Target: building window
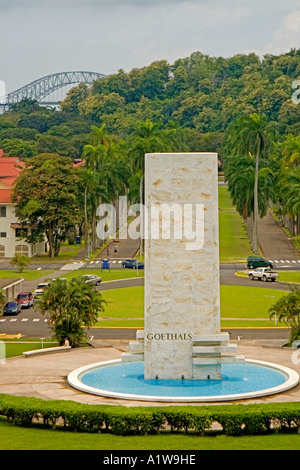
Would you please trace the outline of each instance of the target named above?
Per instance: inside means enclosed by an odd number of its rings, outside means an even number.
[[[0,206],[0,217],[6,217],[6,206]]]
[[[15,230],[15,234],[16,238],[26,238],[28,234],[28,229],[26,228],[16,228]]]
[[[0,238],[4,238],[8,235],[7,234],[6,232],[0,232]]]
[[[4,258],[5,256],[5,247],[4,245],[0,245],[0,258]]]
[[[20,244],[22,245],[17,245],[15,248],[15,253],[18,254],[28,255],[28,247],[29,246],[25,245]]]

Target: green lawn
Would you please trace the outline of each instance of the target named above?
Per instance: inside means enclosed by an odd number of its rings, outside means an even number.
[[[59,254],[55,258],[51,258],[50,259],[48,255],[43,255],[34,257],[33,260],[36,264],[36,262],[43,263],[45,262],[49,263],[54,262],[56,263],[62,261],[62,262],[71,260],[74,256],[78,254],[84,247],[84,246],[73,244],[75,245],[70,245],[66,244],[61,247]]]
[[[144,270],[138,270],[138,271],[130,269],[112,269],[109,273],[106,269],[101,272],[101,268],[97,269],[81,269],[69,272],[61,275],[61,277],[69,279],[80,277],[84,275],[91,274],[95,274],[101,277],[103,283],[104,282],[118,280],[133,278],[140,277],[144,277]]]
[[[248,256],[252,254],[250,243],[247,237],[245,226],[243,225],[242,220],[232,203],[226,186],[219,186],[219,233],[220,255],[220,262],[230,262],[241,260],[246,260]]]
[[[133,287],[123,288],[105,291],[102,292],[103,298],[107,301],[107,305],[105,307],[105,311],[101,316],[116,319],[111,321],[105,320],[97,322],[97,326],[128,326],[126,327],[134,326],[143,327],[143,320],[122,320],[125,319],[136,319],[144,317],[144,287]],[[123,319],[120,321],[115,321],[119,319]]]
[[[17,356],[21,356],[23,352],[28,351],[30,351],[38,349],[42,349],[42,342],[30,342],[26,343],[22,342],[17,342],[19,343],[5,341],[6,348],[6,352],[5,357],[8,358]],[[58,345],[57,342],[53,342],[49,343],[44,341],[43,346],[44,348],[49,347],[53,347]]]
[[[272,304],[276,302],[285,292],[274,289],[238,286],[220,286],[220,293],[221,313],[222,327],[244,326],[251,327],[268,327],[275,326],[275,322],[269,320],[268,310]],[[113,318],[115,320],[103,320],[98,322],[96,326],[115,327],[143,327],[143,320],[133,320],[143,318],[144,312],[144,287],[140,287],[132,287],[103,291],[102,294],[107,303],[103,317]],[[132,320],[122,320],[130,317]],[[231,318],[236,320],[227,320]]]
[[[225,211],[236,211],[235,207],[232,202],[228,191],[227,186],[218,186],[218,205],[220,210]]]
[[[242,222],[241,218],[237,212],[227,212],[219,212],[219,240],[220,262],[233,262],[242,260],[246,260],[248,256],[252,254],[251,246],[246,234],[246,229]]]
[[[183,450],[285,450],[300,450],[300,434],[275,434],[260,436],[249,436],[235,437],[220,435],[210,435],[202,437],[198,435],[186,435],[182,433],[161,433],[157,435],[141,436],[120,436],[104,434],[78,433],[60,430],[40,429],[36,427],[24,428],[7,423],[4,419],[0,417],[0,450],[104,450],[108,451],[117,450],[172,450],[176,451]],[[97,458],[101,465],[101,453]]]
[[[240,286],[222,286],[220,288],[221,318],[231,318],[233,317],[241,319],[246,318],[268,318],[268,308],[286,293],[275,289]]]
[[[0,270],[0,278],[11,278],[16,279],[23,278],[30,281],[39,279],[40,278],[47,275],[51,275],[51,273],[55,272],[52,270],[25,270],[21,273],[16,270]]]

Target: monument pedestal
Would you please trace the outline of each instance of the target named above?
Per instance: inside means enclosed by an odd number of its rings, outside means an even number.
[[[233,351],[234,347],[229,345],[229,335],[220,333],[219,253],[218,204],[218,156],[214,153],[186,153],[182,154],[146,154],[145,159],[145,305],[144,317],[145,323],[143,339],[139,337],[138,341],[130,346],[130,352],[123,355],[123,361],[144,360],[144,375],[146,379],[205,379],[209,378],[217,380],[221,378],[222,353]]]

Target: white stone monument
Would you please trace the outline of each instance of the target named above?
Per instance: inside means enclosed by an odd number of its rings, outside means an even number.
[[[229,333],[221,333],[220,326],[219,238],[218,217],[218,174],[217,167],[218,157],[216,153],[179,153],[175,154],[145,154],[145,292],[144,331],[138,331],[136,342],[131,343],[129,353],[123,355],[123,361],[144,361],[144,379],[221,379],[221,363],[230,362],[243,362],[243,357],[222,354],[236,352],[236,345],[229,345]]]

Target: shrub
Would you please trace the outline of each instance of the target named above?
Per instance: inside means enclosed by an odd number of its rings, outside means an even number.
[[[0,398],[0,415],[5,416],[15,424],[26,426],[41,420],[45,426],[50,426],[54,429],[61,425],[75,431],[96,432],[109,432],[119,435],[137,434],[141,435],[157,433],[163,427],[171,432],[202,433],[211,428],[213,422],[219,423],[223,429],[219,432],[229,435],[262,434],[273,431],[300,429],[300,403],[289,403],[255,404],[251,405],[241,404],[235,404],[202,406],[128,407],[108,405],[89,405],[61,400],[46,401],[36,398],[20,397],[2,394]]]

